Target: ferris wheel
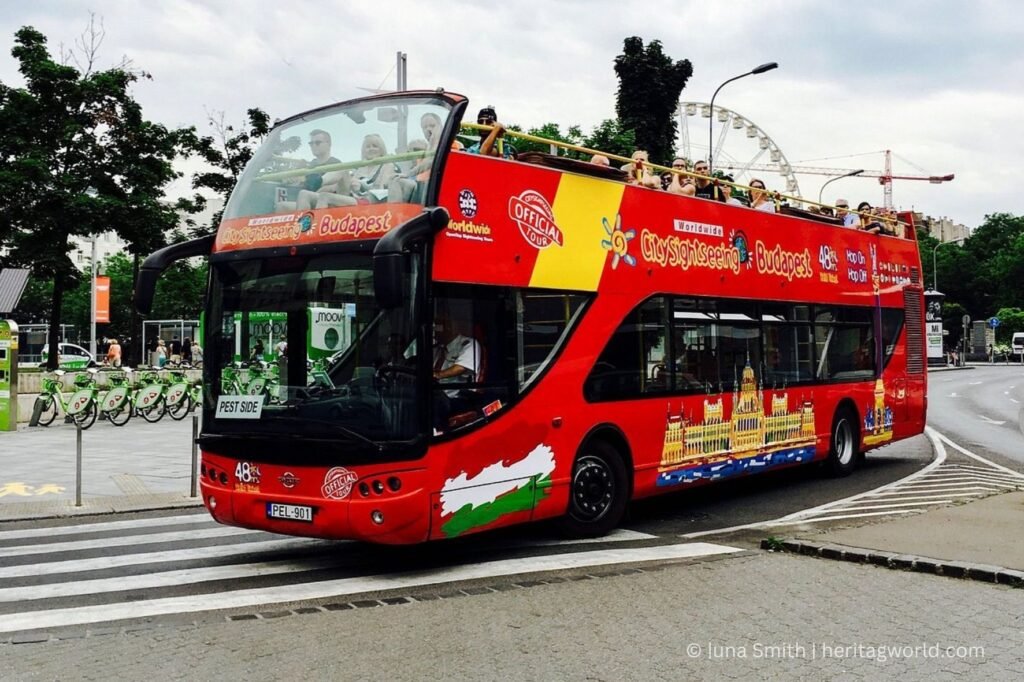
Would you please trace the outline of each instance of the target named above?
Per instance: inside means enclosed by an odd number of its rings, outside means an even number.
[[[709,104],[697,102],[680,102],[678,111],[680,135],[679,154],[692,162],[700,158],[708,158],[708,146],[709,120],[713,114],[717,123],[717,137],[714,144],[713,170],[728,172],[738,184],[747,184],[753,176],[764,180],[768,189],[780,191],[793,196],[801,197],[798,180],[783,152],[767,133],[748,118],[734,111],[715,105],[713,112]],[[774,171],[782,177],[779,181],[765,175]]]

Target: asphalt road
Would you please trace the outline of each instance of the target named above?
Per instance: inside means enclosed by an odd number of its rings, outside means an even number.
[[[1024,367],[1017,365],[996,365],[977,365],[970,369],[959,371],[933,372],[929,376],[928,422],[942,433],[975,452],[1017,471],[1024,471],[1024,381]]]
[[[211,679],[215,677],[379,679],[505,679],[656,679],[800,676],[876,679],[880,673],[931,680],[955,675],[1005,677],[1024,667],[1021,593],[1008,588],[760,552],[734,535],[698,544],[680,536],[770,520],[875,489],[921,469],[933,458],[929,442],[922,436],[873,451],[853,476],[835,480],[808,466],[634,503],[622,532],[585,544],[565,543],[542,524],[421,547],[383,548],[282,537],[217,526],[202,513],[162,512],[95,520],[115,526],[83,526],[81,521],[4,525],[0,532],[0,627],[0,656],[10,679],[58,679],[72,671],[85,678]],[[1024,438],[1010,418],[1022,369],[1001,367],[931,374],[931,425],[981,455],[1024,469],[1020,451]],[[965,656],[881,655],[859,647],[932,645],[964,648]]]

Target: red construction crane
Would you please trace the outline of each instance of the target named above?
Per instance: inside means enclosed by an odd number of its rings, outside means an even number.
[[[853,169],[818,167],[792,166],[788,167],[793,173],[814,174],[832,176],[837,178],[849,175],[857,177],[871,177],[878,178],[884,189],[884,206],[888,209],[893,208],[892,197],[892,183],[893,179],[926,181],[935,184],[952,181],[956,175],[951,173],[946,175],[906,174],[895,175],[892,173],[891,150],[885,150],[885,170],[881,171],[862,170],[859,174]],[[720,164],[721,166],[736,170],[779,171],[779,165],[755,164],[732,167],[727,164]]]

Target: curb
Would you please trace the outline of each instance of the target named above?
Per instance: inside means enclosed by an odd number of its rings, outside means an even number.
[[[1024,589],[1024,571],[995,566],[930,558],[892,552],[852,547],[835,544],[812,543],[800,540],[786,540],[782,541],[761,539],[760,549],[877,566],[880,567],[997,584]]]

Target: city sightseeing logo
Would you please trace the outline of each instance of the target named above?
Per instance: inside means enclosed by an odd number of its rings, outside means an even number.
[[[556,224],[550,204],[541,194],[533,190],[526,190],[517,197],[511,197],[509,201],[509,216],[517,224],[522,235],[530,245],[539,250],[547,248],[553,243],[559,246],[563,246],[563,234]]]
[[[609,238],[601,240],[602,247],[613,254],[611,266],[614,271],[621,260],[630,266],[636,266],[636,258],[628,252],[628,243],[634,239],[637,233],[635,229],[622,230],[622,224],[621,215],[617,215],[614,230],[606,217],[602,217],[602,223],[605,231]]]

